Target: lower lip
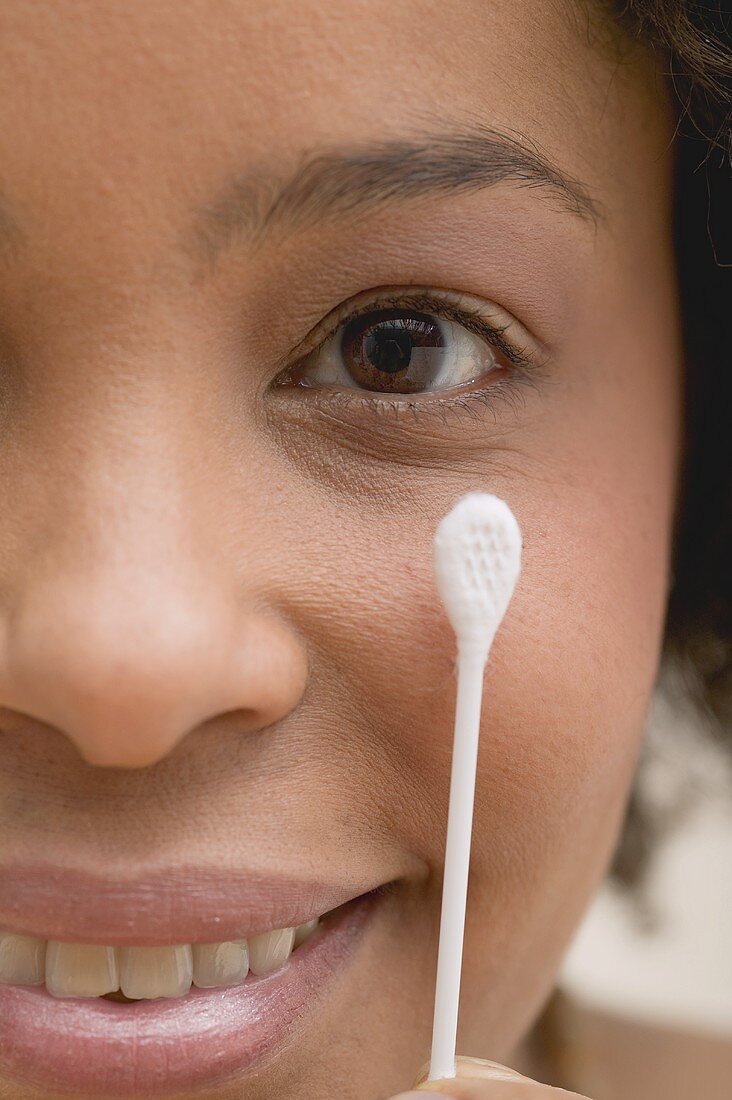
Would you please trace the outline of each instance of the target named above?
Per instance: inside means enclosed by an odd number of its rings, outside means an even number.
[[[48,1093],[62,1091],[96,1097],[159,1097],[194,1087],[213,1086],[259,1069],[292,1036],[292,1028],[304,1016],[311,998],[320,1004],[328,984],[346,965],[358,946],[377,895],[367,895],[335,912],[278,972],[225,989],[193,990],[185,998],[121,1004],[103,999],[56,999],[42,987],[0,986],[0,1074]]]

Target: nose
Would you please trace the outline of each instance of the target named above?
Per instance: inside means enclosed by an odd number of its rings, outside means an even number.
[[[298,704],[306,680],[306,660],[298,638],[284,621],[231,596],[223,587],[161,573],[137,583],[111,583],[111,578],[62,571],[32,585],[6,617],[0,662],[0,705],[57,728],[68,737],[88,763],[104,767],[142,768],[160,761],[191,731],[223,715],[236,719],[236,728],[248,732],[276,723]]]

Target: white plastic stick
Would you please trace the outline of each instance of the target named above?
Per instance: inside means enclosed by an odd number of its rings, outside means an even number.
[[[435,539],[435,569],[438,588],[458,641],[458,680],[442,903],[433,1034],[429,1080],[449,1079],[456,1075],[455,1057],[471,842],[484,671],[495,634],[510,602],[520,571],[521,537],[517,522],[505,502],[489,494],[473,493],[463,498],[440,524]]]
[[[430,1079],[436,1080],[454,1077],[459,999],[475,785],[484,667],[483,655],[472,655],[459,661],[455,728],[443,889]]]

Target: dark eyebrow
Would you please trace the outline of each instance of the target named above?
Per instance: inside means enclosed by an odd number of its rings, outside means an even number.
[[[485,126],[453,134],[431,134],[415,140],[388,140],[347,150],[337,149],[306,154],[289,180],[270,182],[252,175],[235,178],[216,200],[199,209],[194,232],[196,251],[212,259],[242,233],[257,242],[276,228],[295,230],[309,227],[324,219],[353,213],[369,207],[431,195],[474,191],[505,182],[541,191],[561,209],[596,224],[600,210],[584,184],[561,170],[537,149],[517,138]]]

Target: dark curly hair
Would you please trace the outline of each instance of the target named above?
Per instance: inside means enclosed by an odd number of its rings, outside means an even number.
[[[688,445],[675,558],[674,584],[668,616],[669,650],[684,659],[687,669],[695,671],[699,700],[722,733],[729,735],[732,724],[732,423],[732,99],[732,5],[722,2],[685,2],[681,0],[631,0],[623,5],[622,16],[669,51],[669,72],[684,107],[679,132],[679,173],[677,195],[677,254],[686,328]]]
[[[676,666],[687,693],[701,710],[709,730],[732,752],[732,1],[726,0],[626,0],[611,5],[631,35],[649,41],[657,49],[679,100],[680,114],[677,136],[676,243],[686,349],[686,440],[674,551],[673,584],[668,610],[665,653],[667,665]],[[615,859],[614,876],[627,883],[638,883],[658,832],[638,790],[631,799],[624,834]]]

